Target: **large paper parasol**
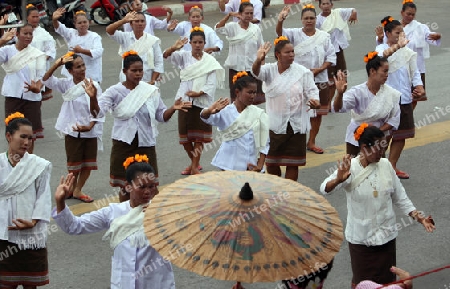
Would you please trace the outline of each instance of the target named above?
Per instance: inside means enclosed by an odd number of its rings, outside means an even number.
[[[152,246],[166,259],[178,266],[201,275],[223,280],[232,280],[249,283],[258,282],[273,282],[279,280],[294,278],[317,271],[318,267],[329,263],[340,248],[343,238],[343,228],[337,212],[326,200],[311,189],[293,181],[270,175],[251,172],[226,171],[228,172],[210,172],[181,179],[165,187],[146,210],[144,222],[145,232]],[[253,192],[240,189],[248,182]]]

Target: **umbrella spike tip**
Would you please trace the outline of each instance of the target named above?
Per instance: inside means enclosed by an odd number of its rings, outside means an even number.
[[[248,182],[246,182],[242,188],[239,194],[239,198],[242,200],[248,201],[253,199],[253,192]]]

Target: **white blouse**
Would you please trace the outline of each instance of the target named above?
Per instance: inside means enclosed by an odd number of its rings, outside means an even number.
[[[412,102],[412,97],[411,88],[419,85],[423,85],[420,74],[418,69],[416,69],[411,81],[407,67],[402,67],[393,73],[389,72],[388,78],[386,84],[397,90],[401,93],[401,104],[408,104]],[[375,49],[379,55],[383,55],[384,51],[389,48],[388,44],[380,44]],[[401,48],[404,49],[410,49],[408,48]]]
[[[250,0],[250,3],[253,4],[254,11],[253,14],[253,18],[259,20],[261,24],[262,18],[262,14],[263,4],[261,0]],[[227,4],[225,4],[225,10],[221,12],[227,14],[231,12],[239,12],[239,7],[242,1],[240,0],[229,0]],[[234,22],[238,22],[240,20],[236,17],[232,17]]]
[[[295,62],[306,67],[307,69],[319,68],[324,64],[319,62],[318,52],[313,49],[306,53],[301,56],[295,54]],[[302,28],[291,28],[285,29],[283,27],[282,34],[287,37],[294,46],[294,47],[303,42],[311,38],[303,32]],[[331,39],[328,34],[327,40],[323,45],[317,48],[322,49],[322,53],[324,56],[324,62],[329,62],[333,65],[336,65],[336,55],[334,47],[331,42]],[[314,79],[316,83],[323,83],[328,82],[327,70],[325,70],[316,75]],[[321,31],[316,29],[316,33],[324,33]]]
[[[175,99],[182,98],[182,101],[192,101],[192,104],[198,107],[203,108],[207,108],[213,103],[217,84],[216,83],[216,71],[211,71],[213,72],[208,73],[206,82],[202,90],[204,93],[202,96],[193,98],[187,96],[186,93],[192,90],[193,84],[193,80],[185,81],[181,81],[179,88],[176,94]],[[183,69],[199,61],[193,56],[191,51],[174,51],[172,55],[167,58],[171,63],[179,69]]]
[[[48,64],[55,59],[56,55],[56,42],[49,32],[48,32],[43,28],[39,26],[37,26],[33,31],[33,39],[30,45],[40,50],[46,54],[49,58],[48,60]],[[48,66],[47,69],[49,68]]]
[[[164,69],[163,56],[161,48],[158,42],[152,46],[153,51],[154,63],[154,69],[149,69],[147,62],[147,54],[139,55],[143,61],[144,70],[144,74],[142,80],[142,81],[147,82],[151,81],[153,71],[160,73],[164,73]],[[120,44],[124,51],[127,51],[132,44],[137,41],[134,32],[125,32],[116,30],[114,35],[108,35],[114,40]],[[125,81],[125,76],[121,69],[119,76],[119,81]],[[123,67],[123,60],[122,62],[122,69]]]
[[[31,84],[31,80],[37,81],[41,79],[46,72],[43,70],[36,70],[36,78],[32,80],[28,64],[19,71],[13,74],[8,74],[4,77],[1,92],[2,95],[6,97],[22,98],[22,99],[30,101],[41,101],[42,97],[41,93],[34,93],[30,91],[25,91],[24,87],[26,82]],[[0,63],[3,64],[5,63],[15,55],[20,52],[16,49],[16,45],[7,45],[0,48]]]
[[[167,19],[165,19],[161,20],[153,16],[146,14],[145,15],[146,22],[146,26],[143,31],[149,34],[154,35],[154,29],[160,29],[158,30],[167,29],[168,24]],[[125,23],[123,26],[123,31],[127,32],[131,32],[132,30],[130,23]]]
[[[152,132],[149,112],[145,103],[132,118],[125,120],[114,118],[114,123],[112,131],[112,139],[118,140],[126,143],[131,144],[137,133],[139,141],[138,147],[150,147],[156,145],[156,139]],[[100,108],[100,112],[97,117],[99,118],[104,117],[108,111],[113,111],[118,105],[131,91],[125,87],[121,82],[112,86],[105,91],[98,99],[98,103]],[[159,92],[156,92],[152,97],[159,97],[159,105],[156,109],[155,119],[159,122],[165,122],[163,115],[167,109],[160,96]]]
[[[128,238],[123,241],[114,249],[114,253],[112,257],[111,276],[111,289],[175,289],[175,283],[173,271],[171,263],[165,260],[153,247],[149,246],[142,248],[133,247]],[[131,209],[129,201],[121,203],[112,203],[107,207],[83,215],[79,217],[73,215],[68,206],[57,215],[56,208],[52,211],[52,216],[55,220],[58,226],[66,233],[72,235],[76,235],[99,232],[109,228],[113,220],[127,214]]]
[[[56,122],[55,128],[64,134],[67,134],[73,137],[88,138],[96,138],[102,136],[103,128],[103,121],[93,117],[89,108],[89,97],[85,92],[77,98],[71,101],[64,101],[62,104],[61,109]],[[75,85],[72,78],[56,78],[55,76],[51,76],[44,84],[50,88],[59,91],[60,93],[64,93]],[[73,127],[77,125],[88,125],[92,121],[96,121],[96,123],[90,131],[80,133],[73,131]],[[96,82],[95,84],[97,91],[97,97],[100,97],[102,92],[100,87]]]
[[[396,215],[392,205],[397,206],[403,214],[407,215],[416,209],[407,195],[392,166],[387,159],[381,158],[379,162],[370,164],[370,166],[375,166],[375,170],[351,192],[350,185],[354,178],[364,169],[360,162],[359,156],[351,160],[350,177],[329,193],[334,192],[342,188],[346,191],[348,213],[345,234],[347,241],[353,244],[358,244],[370,246],[377,246],[382,245],[396,238],[398,234],[396,226]],[[326,184],[337,177],[337,170],[324,180],[320,187],[320,192],[325,195],[330,194],[325,192]],[[376,189],[377,193],[373,193]]]
[[[59,22],[59,27],[55,31],[63,37],[69,47],[69,50],[71,50],[78,45],[82,48],[90,51],[93,57],[80,53],[78,54],[82,57],[86,67],[86,78],[91,78],[95,81],[100,82],[102,81],[102,55],[104,50],[102,46],[102,41],[100,35],[95,32],[88,31],[86,35],[80,36],[77,30],[72,28],[68,28],[63,24]],[[72,77],[63,66],[62,74],[68,77]]]
[[[367,108],[372,101],[377,101],[375,95],[369,90],[367,86],[367,82],[354,86],[345,92],[343,96],[343,106],[339,112],[347,112],[352,110],[358,115],[363,113]],[[386,123],[390,125],[395,129],[397,129],[400,122],[400,109],[397,109],[396,113],[392,117],[371,122],[369,124],[373,126],[380,127]],[[346,131],[345,141],[355,146],[359,146],[357,142],[354,137],[354,132],[361,123],[356,122],[352,117]],[[334,109],[332,105],[333,111]]]
[[[230,141],[222,142],[219,149],[213,159],[211,164],[223,170],[231,170],[246,171],[248,163],[249,164],[257,165],[257,161],[260,153],[267,155],[269,148],[268,142],[265,148],[259,151],[256,151],[253,130],[250,130],[241,137]],[[240,115],[234,103],[232,103],[217,113],[211,115],[208,119],[200,118],[206,123],[213,126],[217,126],[219,130],[223,130],[229,127]]]
[[[218,47],[222,52],[223,48],[223,42],[212,28],[205,24],[201,23],[200,26],[204,31],[205,35],[205,44],[204,48],[211,48]],[[189,41],[190,33],[191,34],[190,30],[192,29],[192,24],[187,21],[181,21],[172,32],[177,34],[182,37],[186,37]],[[191,45],[188,40],[188,42],[183,46],[182,50],[187,51],[192,51]],[[220,54],[217,52],[213,52],[212,55]]]
[[[340,51],[340,48],[345,49],[349,46],[349,43],[342,30],[334,29],[330,34],[331,37],[331,41],[334,46],[335,50],[336,53]],[[340,14],[343,20],[346,22],[348,21],[352,13],[355,9],[353,8],[340,8]],[[316,28],[320,29],[322,25],[326,19],[327,18],[321,14],[323,13],[321,13],[317,15],[316,22]]]
[[[237,71],[250,71],[252,67],[253,63],[256,59],[257,50],[264,43],[262,34],[261,29],[257,26],[257,32],[250,38],[244,41],[234,44],[229,44],[229,51],[228,56],[224,64],[224,66]],[[225,26],[220,28],[215,28],[215,31],[228,37],[233,37],[240,34],[245,32],[246,30],[242,28],[237,22],[230,22],[225,24]],[[250,23],[251,26],[256,24]]]

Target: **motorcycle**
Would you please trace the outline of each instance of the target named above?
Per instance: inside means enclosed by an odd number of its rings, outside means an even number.
[[[0,16],[2,17],[6,15],[8,16],[7,24],[17,24],[21,22],[21,19],[25,19],[27,17],[24,15],[22,15],[21,6],[21,1],[17,1],[13,0],[14,1],[8,1],[0,3]],[[49,24],[49,18],[47,14],[44,1],[39,0],[29,0],[26,5],[31,4],[37,8],[41,24],[45,26]]]
[[[74,28],[74,16],[77,11],[83,11],[87,13],[85,6],[85,0],[47,0],[47,7],[48,9],[47,14],[51,17],[54,11],[55,11],[59,8],[65,8],[66,12],[64,14],[59,20],[62,23],[67,27]]]
[[[98,0],[91,5],[90,17],[96,24],[103,25],[109,25],[110,23],[115,22],[123,18],[130,10],[127,0],[123,0],[119,3],[114,0]]]

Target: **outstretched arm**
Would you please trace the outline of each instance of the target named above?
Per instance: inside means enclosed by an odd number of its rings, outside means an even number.
[[[282,28],[284,20],[286,19],[290,10],[290,6],[285,6],[279,14],[278,17],[278,21],[276,27],[276,32],[278,36],[282,36]]]
[[[171,56],[173,53],[174,52],[182,48],[188,41],[189,40],[185,37],[181,39],[177,39],[174,45],[165,50],[163,54],[163,58],[165,59]]]

